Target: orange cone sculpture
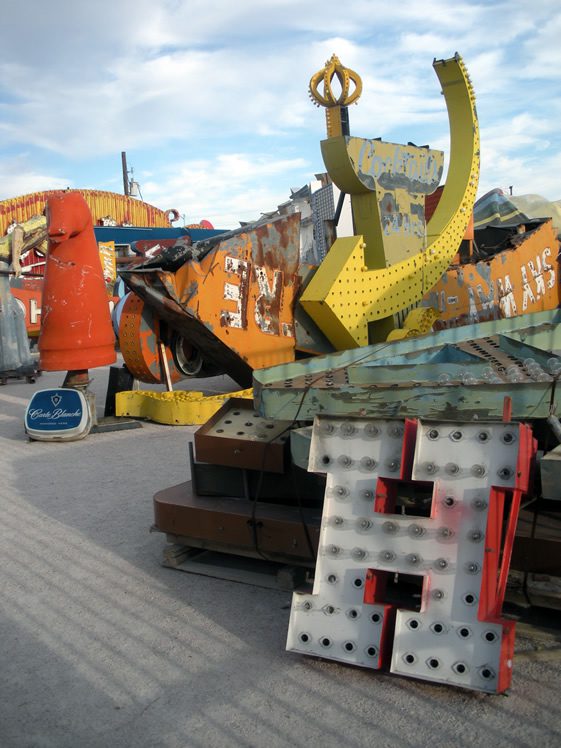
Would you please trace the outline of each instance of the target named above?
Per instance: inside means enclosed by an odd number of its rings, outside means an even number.
[[[85,370],[115,362],[115,337],[112,327],[107,294],[90,210],[83,197],[77,192],[59,192],[48,199],[46,209],[49,245],[44,283],[42,307],[42,323],[39,342],[41,369],[55,371]]]

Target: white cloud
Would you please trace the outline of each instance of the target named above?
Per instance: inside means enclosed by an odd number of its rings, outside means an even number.
[[[63,189],[73,185],[70,179],[46,173],[33,169],[27,162],[27,156],[23,155],[18,157],[0,161],[0,200],[8,199],[13,197],[30,193],[52,189]]]
[[[294,49],[291,65],[295,68],[294,77],[286,79],[286,70],[277,66],[275,56],[264,57],[262,65],[256,66],[252,54],[239,54],[235,67],[231,65],[230,54],[226,49],[209,52],[184,50],[143,60],[121,59],[109,65],[110,80],[100,80],[86,88],[74,80],[56,82],[52,73],[48,72],[38,79],[36,71],[20,66],[15,70],[0,69],[0,77],[17,79],[17,89],[24,99],[5,106],[6,119],[3,126],[5,138],[77,157],[114,151],[117,144],[127,142],[131,148],[152,145],[172,139],[187,139],[194,136],[204,137],[256,133],[267,134],[305,125],[309,108],[305,95],[307,81],[297,60],[302,50]],[[49,93],[56,86],[56,100],[63,102],[64,115]]]
[[[59,171],[71,174],[74,185],[105,186],[117,181],[114,169],[104,174],[95,170],[95,185],[87,166],[126,149],[135,153],[135,167],[149,164],[157,194],[190,210],[190,200],[201,198],[202,189],[219,189],[200,206],[208,216],[218,210],[225,217],[240,209],[245,220],[287,198],[289,187],[308,180],[302,167],[287,165],[300,157],[314,171],[321,169],[318,142],[325,134],[324,115],[310,106],[306,90],[311,75],[334,53],[363,77],[364,92],[358,106],[350,109],[352,134],[404,142],[410,140],[448,149],[448,122],[438,83],[431,69],[432,59],[462,53],[474,82],[482,132],[482,173],[489,180],[502,176],[497,171],[519,169],[518,182],[542,169],[544,183],[554,184],[554,160],[561,147],[556,127],[560,115],[558,73],[561,14],[549,0],[470,2],[404,0],[396,5],[378,0],[309,0],[245,0],[239,4],[224,0],[99,0],[95,3],[31,0],[24,3],[7,0],[0,65],[0,158],[9,159],[14,149],[30,151],[24,184],[59,186]],[[194,197],[172,178],[178,162],[192,164],[203,158],[212,178],[199,177],[200,188]],[[259,170],[240,187],[232,160],[226,168],[229,153],[255,159]],[[53,154],[59,158],[61,167],[53,172]],[[12,181],[9,189],[15,191],[22,182]],[[255,195],[251,179],[260,180]]]
[[[180,162],[158,175],[158,178],[142,183],[142,196],[150,203],[167,208],[176,208],[188,223],[195,223],[204,218],[221,228],[234,228],[242,221],[255,220],[263,212],[275,209],[278,204],[287,200],[291,189],[282,186],[282,176],[288,178],[297,173],[302,179],[296,186],[300,186],[311,178],[310,165],[302,159],[273,160],[267,155],[232,153],[219,156],[215,161],[199,160]]]

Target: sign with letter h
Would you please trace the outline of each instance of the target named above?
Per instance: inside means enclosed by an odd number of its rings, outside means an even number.
[[[286,649],[428,680],[494,693],[502,692],[510,686],[514,643],[514,623],[500,618],[521,496],[527,491],[535,445],[530,427],[515,423],[448,423],[315,417],[308,470],[328,474],[313,594],[294,593]],[[396,589],[415,588],[419,594],[406,602],[396,601]],[[427,511],[421,511],[415,497],[424,496]]]

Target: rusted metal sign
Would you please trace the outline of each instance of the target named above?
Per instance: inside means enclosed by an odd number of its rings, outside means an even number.
[[[453,420],[502,419],[504,396],[512,396],[512,418],[546,418],[555,404],[555,389],[558,361],[550,352],[561,349],[560,311],[525,316],[520,320],[502,320],[471,325],[418,338],[343,352],[256,372],[254,376],[254,397],[260,413],[269,418],[310,420],[317,414],[394,418],[402,416]]]
[[[443,170],[444,153],[432,149],[353,137],[347,140],[348,153],[358,178],[362,185],[376,194],[381,228],[381,238],[386,264],[393,264],[418,253],[426,248],[426,229],[424,209],[425,196],[434,192],[439,185]]]
[[[300,214],[293,214],[255,227],[250,230],[241,230],[210,243],[210,247],[203,256],[195,254],[174,273],[156,268],[121,271],[122,275],[133,290],[155,308],[157,314],[168,322],[173,329],[179,332],[212,363],[226,371],[242,385],[250,385],[252,370],[267,366],[293,361],[295,344],[294,305],[300,284],[299,267],[299,244]]]
[[[103,191],[84,189],[79,191],[85,199],[92,214],[94,224],[102,225],[102,220],[111,216],[114,225],[156,226],[169,227],[168,213],[140,200],[115,193]],[[0,234],[4,233],[9,225],[14,222],[20,223],[43,213],[47,199],[57,193],[55,189],[42,192],[36,192],[0,201]]]
[[[285,469],[289,429],[292,423],[277,420],[273,421],[263,419],[254,411],[253,402],[239,398],[230,398],[219,411],[197,430],[194,438],[198,460],[216,465],[283,473]]]
[[[422,304],[439,310],[439,318],[434,325],[435,329],[441,329],[497,319],[508,318],[524,314],[556,309],[560,303],[557,255],[560,247],[550,220],[528,231],[515,236],[510,247],[488,259],[450,268],[424,297]]]

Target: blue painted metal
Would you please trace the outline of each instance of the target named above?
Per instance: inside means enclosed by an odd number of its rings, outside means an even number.
[[[211,229],[192,229],[184,227],[175,227],[171,228],[161,227],[110,227],[106,226],[102,227],[97,226],[93,229],[98,242],[114,241],[115,244],[126,245],[141,240],[158,240],[173,239],[188,235],[192,238],[193,242],[201,241],[211,238],[220,234],[225,233],[225,230]]]

